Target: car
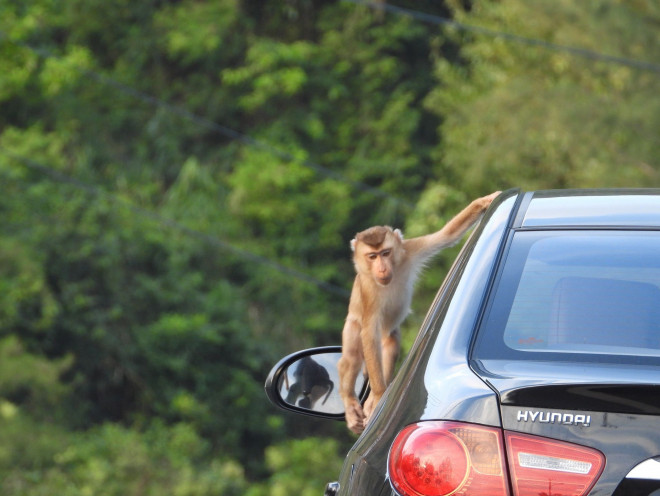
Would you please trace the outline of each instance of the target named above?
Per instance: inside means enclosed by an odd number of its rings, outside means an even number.
[[[504,192],[496,199],[464,245],[438,291],[414,343],[368,425],[348,453],[338,480],[326,486],[325,496],[428,496],[471,495],[566,496],[571,495],[660,496],[660,190],[632,189],[562,190],[525,192],[515,189]],[[336,366],[341,346],[307,349],[284,358],[273,368],[265,384],[268,397],[278,406],[298,413],[336,419],[343,419]],[[355,388],[363,402],[368,394],[368,383],[363,379]]]

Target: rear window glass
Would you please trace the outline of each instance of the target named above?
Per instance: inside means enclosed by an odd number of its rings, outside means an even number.
[[[484,319],[476,349],[477,357],[503,358],[566,359],[567,354],[580,354],[584,360],[605,361],[657,361],[660,355],[660,233],[653,231],[632,232],[628,231],[520,231],[515,234],[502,271]]]

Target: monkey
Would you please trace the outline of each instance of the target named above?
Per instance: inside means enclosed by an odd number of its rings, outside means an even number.
[[[456,244],[479,219],[500,191],[473,201],[435,233],[405,240],[400,230],[385,226],[375,226],[358,233],[350,243],[356,273],[349,301],[348,312],[342,332],[342,355],[338,363],[339,377],[339,390],[344,404],[347,427],[356,434],[361,433],[367,425],[373,411],[393,377],[395,364],[400,352],[400,326],[410,312],[414,283],[427,262],[443,249]],[[371,390],[363,409],[354,390],[356,378],[365,365]]]
[[[334,388],[334,383],[330,378],[329,374],[325,367],[316,362],[310,357],[304,357],[299,363],[293,376],[296,381],[288,388],[289,392],[285,401],[290,404],[296,405],[303,408],[312,409],[319,399],[323,398],[321,405],[325,405]],[[287,374],[284,375],[285,379],[288,385]]]

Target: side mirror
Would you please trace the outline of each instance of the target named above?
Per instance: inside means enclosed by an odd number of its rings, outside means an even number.
[[[339,392],[339,377],[337,365],[341,356],[341,345],[308,349],[294,353],[280,360],[273,368],[269,374],[265,384],[265,392],[272,403],[281,408],[303,414],[325,418],[344,419],[344,407]],[[356,394],[362,402],[366,397],[368,392],[368,384],[366,378],[361,374],[357,379],[355,388]]]

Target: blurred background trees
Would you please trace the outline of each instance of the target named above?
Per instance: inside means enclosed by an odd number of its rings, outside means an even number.
[[[0,491],[8,495],[239,495],[319,494],[324,482],[337,476],[343,454],[353,441],[342,424],[308,420],[278,412],[267,402],[262,387],[266,373],[279,357],[305,347],[338,343],[352,277],[348,241],[354,233],[372,224],[392,224],[413,236],[436,229],[473,198],[497,189],[631,186],[660,187],[660,8],[656,2],[513,0],[378,3],[295,0],[286,1],[196,0],[135,2],[90,0],[1,0],[0,9]],[[444,252],[424,276],[403,335],[409,344],[456,251]]]

